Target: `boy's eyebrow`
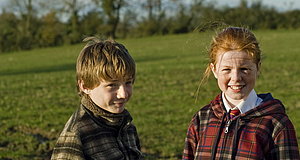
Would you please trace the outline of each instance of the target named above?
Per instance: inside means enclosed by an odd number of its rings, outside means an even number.
[[[118,82],[122,80],[119,79],[113,79],[111,80],[106,81],[108,82]],[[125,78],[127,79],[122,79],[125,81],[134,80],[134,78]]]
[[[110,80],[106,81],[111,83],[112,82],[118,82],[120,80]]]

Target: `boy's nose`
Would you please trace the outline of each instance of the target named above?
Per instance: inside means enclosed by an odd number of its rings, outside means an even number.
[[[117,98],[120,99],[126,99],[128,97],[128,93],[125,86],[123,85],[121,85],[118,90],[117,94]]]

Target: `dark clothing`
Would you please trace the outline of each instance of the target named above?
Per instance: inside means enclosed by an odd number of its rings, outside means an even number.
[[[140,145],[137,133],[136,128],[132,123],[132,118],[127,110],[125,110],[120,114],[116,114],[110,113],[101,109],[94,104],[84,100],[83,99],[82,104],[79,108],[71,117],[66,124],[55,146],[51,159],[84,159],[107,160],[131,160],[142,159],[142,155],[140,151]]]
[[[264,159],[273,160],[285,160],[300,159],[298,145],[294,127],[286,114],[284,106],[279,100],[275,99],[269,94],[264,94],[258,95],[263,101],[259,106],[235,117],[231,120],[229,119],[229,115],[226,111],[220,94],[209,104],[196,113],[189,126],[185,143],[185,146],[182,159],[186,160],[197,159],[235,159],[240,160],[244,159],[251,160],[251,159],[256,160]]]

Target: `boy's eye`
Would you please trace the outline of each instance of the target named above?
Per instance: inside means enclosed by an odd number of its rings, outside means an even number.
[[[111,83],[106,86],[110,87],[117,87],[119,85],[116,83]]]
[[[132,85],[133,83],[133,81],[131,79],[130,81],[126,81],[126,85]]]

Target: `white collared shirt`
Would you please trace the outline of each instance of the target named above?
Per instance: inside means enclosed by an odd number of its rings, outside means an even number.
[[[232,110],[237,109],[239,109],[241,113],[244,113],[258,106],[263,100],[257,96],[257,95],[254,89],[249,93],[249,94],[247,98],[245,98],[247,99],[242,101],[234,108],[231,108],[231,107],[228,102],[226,98],[225,97],[224,91],[222,94],[223,100],[223,102],[225,107],[227,112],[228,112],[232,109]]]

